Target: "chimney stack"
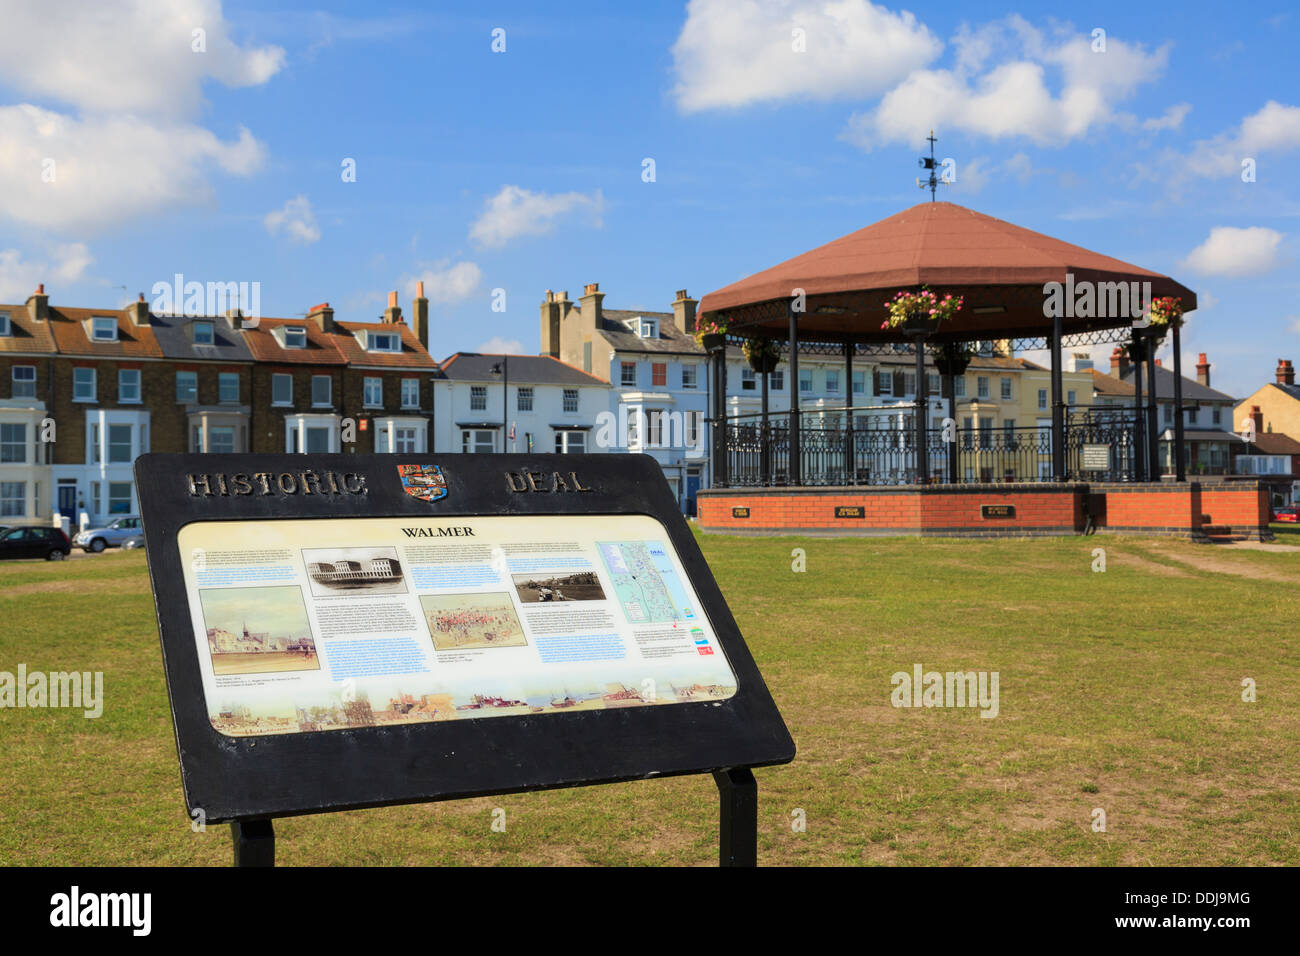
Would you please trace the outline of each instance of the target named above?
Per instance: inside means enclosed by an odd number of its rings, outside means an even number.
[[[679,330],[688,334],[693,334],[696,327],[696,317],[697,301],[688,296],[687,290],[677,290],[673,306],[674,323]]]
[[[602,305],[604,294],[600,292],[598,283],[590,283],[585,286],[584,293],[581,299],[584,324],[589,328],[599,330],[602,326],[603,312]]]
[[[412,328],[417,338],[427,351],[429,347],[429,300],[425,297],[424,280],[418,280],[416,284],[416,293],[412,307]]]
[[[402,321],[402,314],[397,299],[398,294],[395,290],[388,293],[388,305],[384,312],[382,322],[385,324],[395,324]]]
[[[1196,369],[1198,383],[1206,387],[1210,387],[1210,366],[1208,362],[1206,353],[1199,353]]]
[[[1110,374],[1113,376],[1121,379],[1127,374],[1131,367],[1131,363],[1128,354],[1124,348],[1117,346],[1112,351],[1111,359]]]
[[[33,322],[45,322],[48,318],[48,296],[45,292],[44,284],[40,283],[34,293],[27,299],[26,304],[29,314]]]
[[[225,317],[233,330],[237,330],[241,329],[242,325],[243,314],[240,308],[237,307],[226,310]]]
[[[1263,415],[1260,406],[1252,404],[1250,416],[1254,423],[1256,435],[1264,434],[1264,424]]]
[[[1292,386],[1295,384],[1295,374],[1293,365],[1291,360],[1287,360],[1279,359],[1276,371],[1276,384]]]
[[[334,312],[327,301],[312,307],[309,311],[307,318],[309,322],[315,323],[322,333],[329,334],[334,331]]]
[[[128,306],[128,316],[135,327],[146,327],[150,324],[149,311],[149,307],[145,300],[144,294],[142,292],[138,294],[138,300]]]

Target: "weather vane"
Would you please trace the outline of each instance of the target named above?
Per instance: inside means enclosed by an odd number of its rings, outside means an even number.
[[[917,178],[916,183],[919,188],[930,188],[932,202],[935,201],[935,194],[938,184],[948,184],[946,180],[936,175],[937,169],[934,153],[934,146],[936,139],[932,128],[927,139],[930,144],[930,156],[919,158],[918,163],[924,169],[929,171],[928,181]]]

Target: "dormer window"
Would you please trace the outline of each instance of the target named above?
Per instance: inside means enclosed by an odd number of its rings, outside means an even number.
[[[91,319],[91,339],[98,342],[112,342],[118,340],[118,324],[116,318],[96,316]]]
[[[214,345],[214,326],[212,322],[206,321],[197,321],[192,323],[193,341],[195,345]]]
[[[639,334],[642,339],[658,339],[658,323],[656,319],[643,318],[640,319],[640,327]]]
[[[401,339],[398,333],[382,333],[368,332],[367,337],[367,350],[375,352],[401,352]]]
[[[305,349],[307,345],[307,333],[305,327],[285,327],[283,331],[284,343],[284,348]]]
[[[11,336],[12,332],[9,313],[5,312],[0,312],[0,336]]]

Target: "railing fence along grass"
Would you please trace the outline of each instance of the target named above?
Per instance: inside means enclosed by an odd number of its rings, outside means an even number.
[[[822,407],[799,411],[801,484],[816,486],[897,486],[917,483],[915,430],[911,420],[916,406],[902,403],[889,406]],[[1052,481],[1052,437],[1050,426],[958,425],[933,429],[926,439],[931,483],[951,481],[951,460],[955,458],[957,483]],[[1135,481],[1136,421],[1130,410],[1128,414],[1075,413],[1067,418],[1063,439],[1068,480],[1097,481]],[[765,423],[760,413],[725,418],[726,487],[789,486],[791,467],[788,412],[770,412]],[[1107,447],[1106,468],[1097,468],[1097,446]],[[1084,446],[1092,446],[1085,461]]]

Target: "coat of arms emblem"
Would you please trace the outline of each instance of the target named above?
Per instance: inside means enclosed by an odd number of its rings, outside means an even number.
[[[427,502],[433,502],[447,495],[446,481],[440,466],[432,465],[412,465],[398,465],[397,468],[403,488],[408,495]]]

